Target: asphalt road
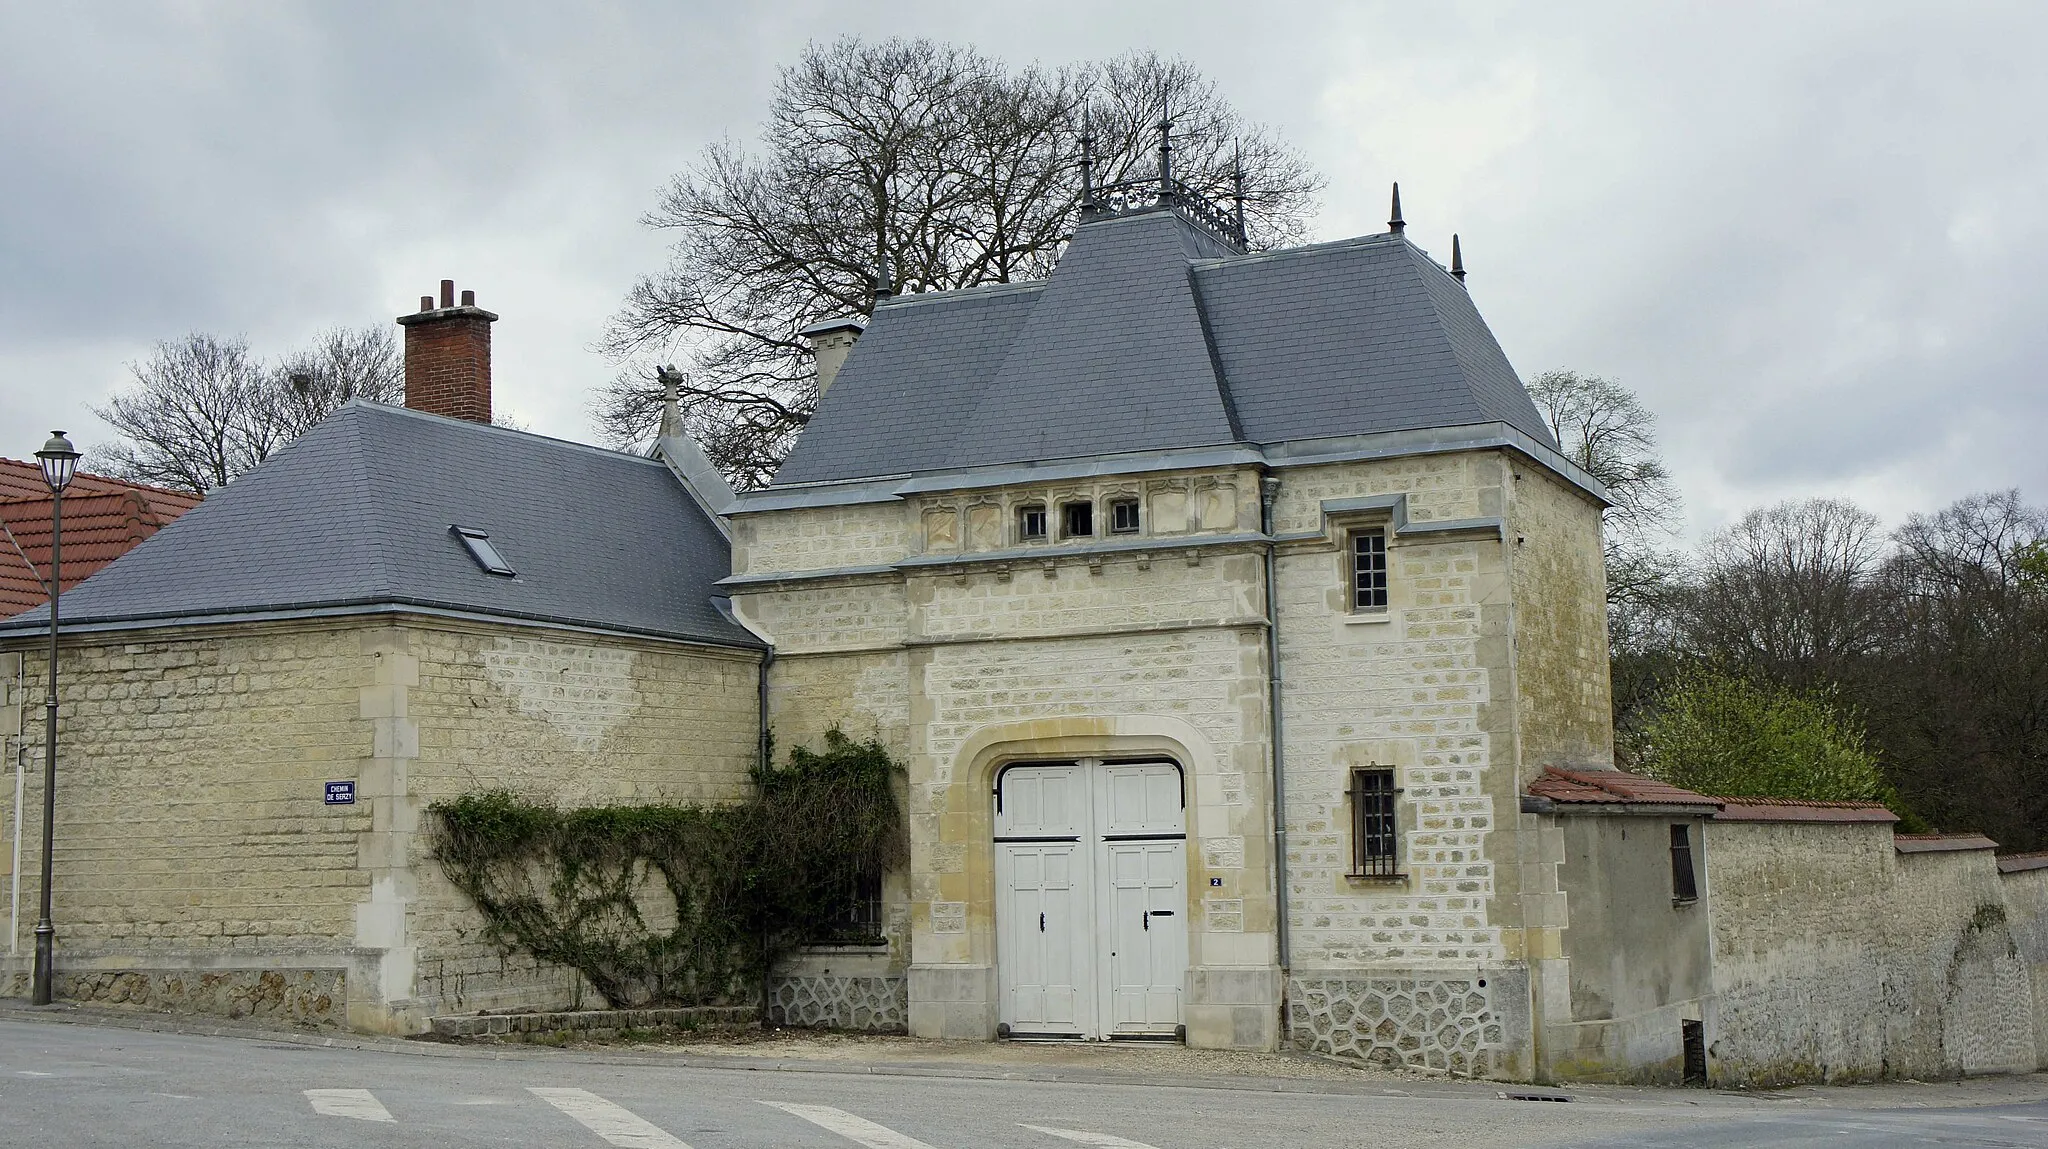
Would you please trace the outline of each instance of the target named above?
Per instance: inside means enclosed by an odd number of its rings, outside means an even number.
[[[850,1149],[1063,1149],[1076,1145],[1123,1149],[1236,1149],[1283,1147],[1760,1146],[2048,1146],[2048,1102],[1975,1108],[1780,1106],[1701,1092],[1696,1102],[1674,1092],[1642,1099],[1584,1098],[1568,1104],[1500,1099],[1484,1088],[1278,1093],[1253,1083],[1241,1088],[711,1068],[552,1050],[508,1058],[467,1051],[326,1048],[259,1039],[178,1035],[44,1021],[0,1021],[0,1147],[169,1146],[507,1146],[654,1149]]]

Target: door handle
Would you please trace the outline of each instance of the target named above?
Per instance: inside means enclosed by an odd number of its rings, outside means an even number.
[[[1175,915],[1175,911],[1171,910],[1157,910],[1148,912],[1153,916],[1171,917]]]
[[[1039,917],[1039,927],[1041,932],[1045,932],[1046,927],[1045,920],[1045,915],[1042,911]]]

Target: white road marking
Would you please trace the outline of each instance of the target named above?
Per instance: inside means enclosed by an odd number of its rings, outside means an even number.
[[[871,1149],[934,1149],[926,1143],[839,1109],[827,1106],[780,1102],[761,1101],[766,1105],[782,1110]]]
[[[321,1115],[392,1123],[395,1119],[368,1089],[308,1089],[303,1092],[316,1113]]]
[[[1105,1149],[1155,1149],[1151,1146],[1112,1135],[1039,1126],[1021,1123],[1021,1127],[1052,1136]]]
[[[688,1145],[622,1107],[585,1090],[572,1088],[549,1088],[531,1087],[528,1091],[544,1100],[612,1145],[627,1149],[691,1149]]]

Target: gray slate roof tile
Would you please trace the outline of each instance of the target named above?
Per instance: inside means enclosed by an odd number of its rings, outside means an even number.
[[[655,460],[383,405],[355,401],[63,597],[66,625],[385,605],[409,605],[749,647],[761,644],[713,605],[714,583],[730,572],[729,544],[665,465]],[[483,530],[517,573],[512,579],[485,573],[450,530],[457,525]],[[43,607],[0,623],[0,631],[47,629],[47,609]]]
[[[1050,278],[1040,283],[914,296],[880,307],[772,486],[1243,442],[1267,445],[1317,438],[1502,422],[1551,447],[1556,442],[1462,285],[1402,235],[1388,234],[1271,253],[1231,254],[1168,211],[1084,223]]]

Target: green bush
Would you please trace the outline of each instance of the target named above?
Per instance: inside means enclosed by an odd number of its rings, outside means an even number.
[[[1839,706],[1830,692],[1802,693],[1769,687],[1741,677],[1712,670],[1694,670],[1681,675],[1662,696],[1640,732],[1639,762],[1649,773],[1675,785],[1713,796],[1782,798],[1824,801],[1895,801],[1855,717]]]
[[[728,1002],[754,993],[769,970],[795,948],[828,932],[847,895],[850,874],[882,872],[907,860],[907,843],[894,781],[901,768],[878,741],[855,742],[836,728],[827,732],[822,752],[795,748],[786,766],[757,769],[751,798],[727,806],[625,805],[564,810],[502,790],[485,791],[430,805],[435,821],[433,856],[451,882],[477,905],[494,943],[578,970],[613,1008]],[[657,880],[675,900],[676,925],[658,933],[645,921],[640,901]]]

